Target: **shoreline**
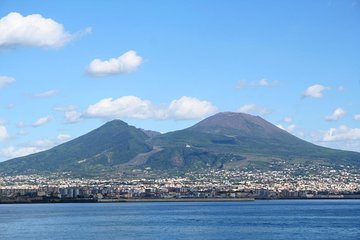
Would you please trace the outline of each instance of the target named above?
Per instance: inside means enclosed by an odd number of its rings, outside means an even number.
[[[255,201],[255,198],[180,198],[176,199],[114,199],[114,201],[105,199],[106,200],[98,200],[98,203],[116,202],[125,203],[133,203],[140,202],[138,203],[147,202],[246,202]]]
[[[50,199],[39,201],[41,200],[33,201],[0,201],[0,205],[15,204],[55,204],[80,203],[78,204],[85,203],[144,203],[153,203],[160,202],[158,203],[177,202],[243,202],[266,201],[270,201],[293,200],[302,200],[306,201],[311,200],[330,200],[328,201],[337,200],[360,200],[360,198],[275,198],[271,199],[259,198],[180,198],[178,199],[71,199],[54,199],[48,200]]]
[[[178,199],[77,199],[79,200],[73,199],[57,199],[53,200],[21,201],[0,201],[0,205],[5,204],[42,204],[75,203],[143,203],[150,202],[148,203],[155,202],[248,202],[255,201],[255,198],[180,198]]]

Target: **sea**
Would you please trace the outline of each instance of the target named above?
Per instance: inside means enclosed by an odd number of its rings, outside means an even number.
[[[40,239],[45,240],[88,239],[100,239],[111,240],[115,239],[128,240],[166,240],[170,239],[213,240],[254,239],[254,240],[269,239],[283,240],[308,239],[360,240],[360,200],[260,200],[248,202],[169,202],[123,203],[76,203],[54,204],[18,204],[0,205],[0,239]]]

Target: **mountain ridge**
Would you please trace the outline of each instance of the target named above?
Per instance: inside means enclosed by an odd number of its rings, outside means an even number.
[[[360,166],[360,153],[348,151],[337,150],[323,147],[307,142],[292,135],[260,117],[242,113],[222,112],[209,117],[190,127],[182,130],[161,134],[154,131],[148,131],[131,126],[120,120],[113,120],[90,132],[70,141],[45,151],[22,157],[13,159],[0,163],[0,175],[11,175],[22,174],[64,172],[79,176],[110,174],[118,172],[130,172],[136,168],[157,170],[164,172],[185,172],[211,168],[241,167],[249,163],[259,162],[261,166],[269,165],[275,159],[280,162],[291,163],[299,161],[312,163],[319,162],[326,164],[341,165],[348,164],[356,166]]]

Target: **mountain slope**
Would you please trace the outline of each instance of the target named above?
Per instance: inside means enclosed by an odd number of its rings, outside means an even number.
[[[145,142],[149,137],[142,131],[119,120],[114,120],[80,137],[46,151],[14,159],[1,163],[0,168],[0,173],[13,174],[21,173],[58,172],[68,171],[83,174],[100,172],[122,163],[129,161],[140,153],[148,152],[153,148]]]
[[[80,137],[46,151],[10,160],[0,163],[0,175],[9,174],[13,175],[18,174],[47,173],[51,172],[60,173],[66,172],[78,176],[93,176],[123,172],[132,174],[134,169],[144,169],[149,167],[154,170],[160,170],[160,173],[181,173],[212,168],[241,168],[250,164],[256,168],[273,165],[274,161],[278,162],[287,167],[295,163],[300,163],[311,166],[315,164],[321,164],[337,166],[344,165],[360,167],[360,153],[347,151],[336,150],[318,146],[300,139],[268,122],[260,117],[241,113],[223,112],[205,119],[189,128],[164,134],[135,128],[119,120],[112,121]]]
[[[266,121],[260,117],[242,113],[224,112],[210,117],[189,128],[165,134],[155,137],[152,141],[154,145],[160,146],[166,150],[151,157],[148,163],[151,166],[168,168],[169,166],[181,168],[187,168],[213,166],[222,166],[231,161],[240,161],[246,159],[267,159],[275,158],[286,161],[300,160],[303,161],[323,161],[332,164],[346,164],[360,165],[360,153],[336,150],[318,146],[300,139]]]

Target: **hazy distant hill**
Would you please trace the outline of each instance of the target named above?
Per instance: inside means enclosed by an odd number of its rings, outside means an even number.
[[[273,160],[279,161],[284,163],[301,162],[308,164],[320,163],[336,165],[345,165],[360,166],[360,153],[354,152],[337,150],[321,147],[302,140],[294,136],[259,117],[241,113],[223,112],[207,118],[191,127],[183,130],[162,134],[155,132],[138,129],[119,120],[114,120],[87,134],[46,151],[0,163],[0,174],[18,174],[52,172],[70,172],[76,175],[95,175],[110,174],[119,171],[130,171],[135,168],[149,168],[161,170],[170,173],[175,171],[182,172],[210,168],[242,167],[250,163],[261,168]]]

